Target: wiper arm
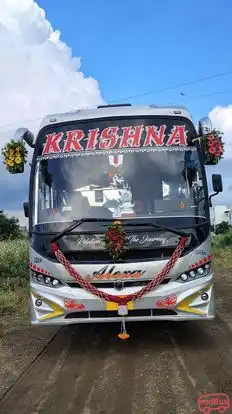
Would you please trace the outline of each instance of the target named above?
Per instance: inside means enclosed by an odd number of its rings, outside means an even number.
[[[126,222],[125,227],[130,226],[134,227],[145,226],[152,227],[156,229],[164,231],[168,231],[172,233],[176,234],[183,237],[189,237],[191,233],[188,233],[184,231],[174,228],[166,226],[160,225],[155,224],[151,222],[146,222],[144,223],[127,223]]]
[[[62,237],[70,232],[79,226],[83,223],[86,223],[91,222],[89,223],[96,222],[103,222],[116,221],[111,219],[97,218],[83,218],[79,220],[74,220],[71,225],[70,225],[62,231],[57,234],[51,241],[51,243],[55,242],[62,238]]]
[[[196,228],[205,227],[210,225],[210,221],[209,220],[205,220],[204,222],[193,224],[190,226],[183,226],[183,228],[187,228],[191,227],[195,229]]]
[[[197,237],[194,233],[193,231],[187,232],[174,228],[166,226],[160,225],[155,224],[151,222],[146,222],[144,223],[129,223],[124,225],[127,226],[150,226],[159,230],[168,231],[183,237],[188,237],[192,236],[198,243],[198,239]],[[201,228],[199,227],[204,227],[210,225],[210,224],[209,220],[205,220],[205,221],[201,223],[193,224],[190,226],[184,226],[182,227],[188,229],[191,227],[194,229]]]

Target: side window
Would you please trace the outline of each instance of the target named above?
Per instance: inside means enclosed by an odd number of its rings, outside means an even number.
[[[49,209],[53,208],[53,196],[52,179],[51,175],[48,173],[47,168],[47,163],[48,162],[44,161],[40,163],[39,172],[39,181],[38,194],[39,208],[43,210],[45,209]]]
[[[35,224],[55,220],[59,215],[59,220],[62,214],[72,210],[70,205],[71,199],[71,190],[67,187],[67,183],[61,171],[62,168],[57,168],[57,162],[52,163],[51,161],[44,160],[39,163],[39,168],[37,182],[37,203],[35,203]]]

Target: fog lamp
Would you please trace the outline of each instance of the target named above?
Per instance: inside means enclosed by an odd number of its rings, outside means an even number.
[[[207,293],[203,293],[201,296],[202,300],[206,301],[206,299],[207,301],[209,297]]]

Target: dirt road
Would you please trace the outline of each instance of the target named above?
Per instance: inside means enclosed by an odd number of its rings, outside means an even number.
[[[217,285],[218,316],[213,322],[182,322],[176,323],[164,322],[131,323],[127,325],[131,338],[127,343],[117,339],[119,324],[102,324],[73,326],[62,328],[49,344],[20,377],[3,397],[0,403],[0,414],[63,414],[67,413],[84,414],[149,414],[198,413],[197,400],[202,394],[226,392],[232,401],[232,334],[231,323],[232,275],[225,274],[223,278],[225,283]],[[232,408],[226,412],[232,412]]]

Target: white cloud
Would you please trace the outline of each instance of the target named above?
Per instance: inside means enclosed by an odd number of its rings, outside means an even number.
[[[225,150],[224,157],[225,159],[232,158],[232,105],[229,105],[225,107],[219,106],[214,107],[209,114],[209,116],[212,122],[214,127],[220,130],[224,133],[222,138],[225,143]]]
[[[32,0],[1,0],[0,15],[0,93],[0,126],[16,122],[20,123],[25,120],[39,118],[49,113],[72,110],[76,108],[96,105],[102,101],[98,84],[93,78],[85,78],[80,70],[80,58],[73,58],[71,49],[60,39],[60,31],[54,31],[50,23],[46,20],[44,11]],[[37,121],[33,126],[38,126]]]
[[[81,62],[79,57],[72,57],[72,51],[65,43],[60,40],[60,32],[52,28],[50,22],[46,20],[45,13],[33,0],[1,0],[0,13],[0,106],[0,148],[12,137],[16,128],[23,126],[28,127],[36,132],[40,122],[38,118],[42,118],[44,115],[56,112],[63,112],[81,107],[94,106],[103,102],[97,81],[90,77],[86,78],[80,70]],[[28,181],[28,167],[26,175],[12,176],[6,172],[0,161],[0,205],[6,205],[7,192],[14,191],[15,186],[22,185],[22,192],[27,193]],[[21,209],[17,199],[13,208]],[[9,127],[5,126],[9,124],[15,124]],[[2,188],[6,189],[3,195]],[[31,122],[23,122],[31,119]]]

